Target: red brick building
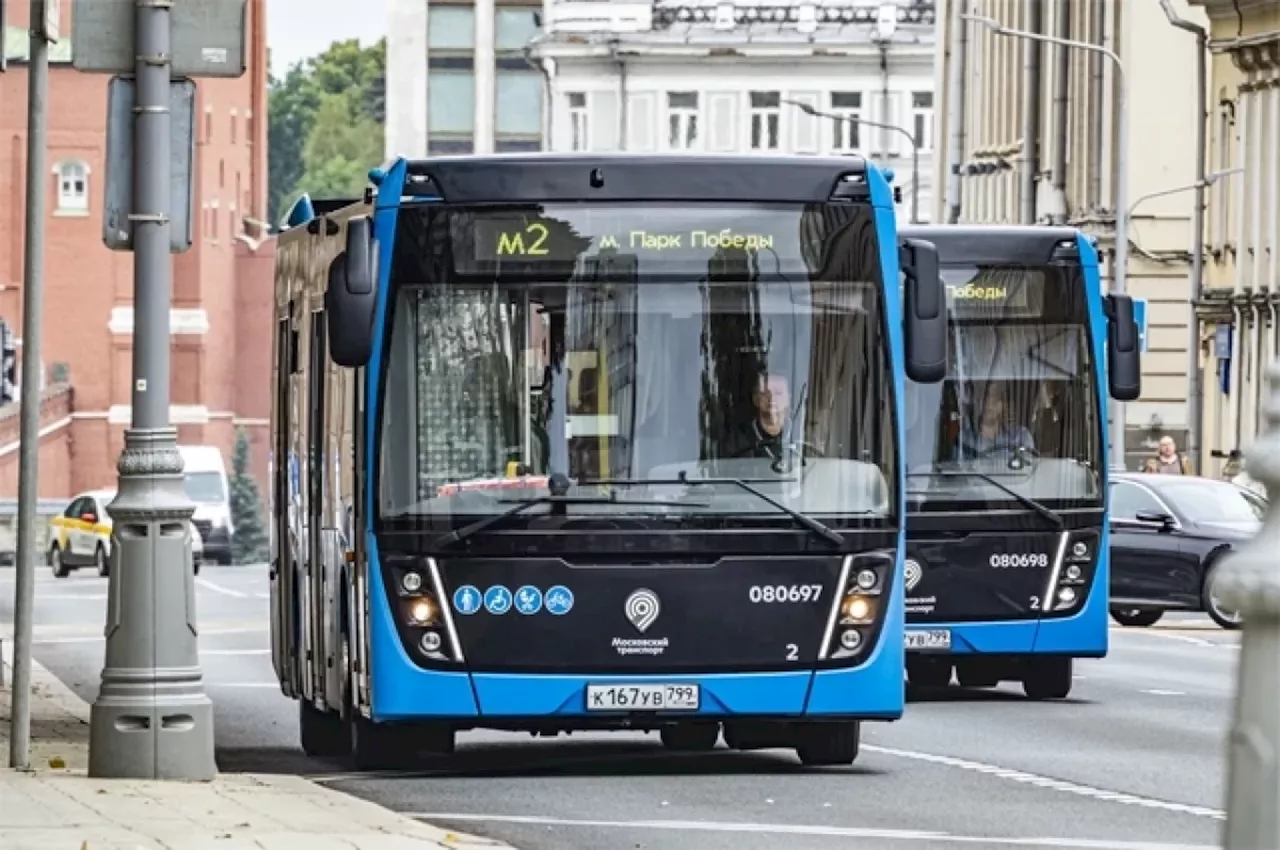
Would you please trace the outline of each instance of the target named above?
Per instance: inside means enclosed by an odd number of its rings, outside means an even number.
[[[266,481],[274,240],[263,239],[267,190],[267,99],[266,0],[249,0],[247,71],[240,79],[198,80],[194,245],[173,260],[171,416],[182,442],[222,446],[229,469],[236,426],[244,426],[252,439],[254,468],[261,487]],[[130,415],[132,335],[132,254],[107,250],[102,243],[108,75],[78,73],[71,65],[71,3],[63,2],[60,42],[50,48],[49,123],[43,360],[46,396],[57,395],[42,429],[40,496],[58,498],[82,490],[114,485],[116,463]],[[0,197],[7,202],[0,206],[0,315],[21,339],[27,88],[27,3],[10,3],[5,38],[9,69],[0,76]],[[16,496],[17,448],[8,441],[0,449],[0,499]]]

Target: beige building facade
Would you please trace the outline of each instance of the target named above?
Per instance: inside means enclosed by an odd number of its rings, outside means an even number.
[[[1206,375],[1205,422],[1206,445],[1222,456],[1247,447],[1263,426],[1267,366],[1280,355],[1280,330],[1277,310],[1280,303],[1280,3],[1275,0],[1191,0],[1198,10],[1207,14],[1212,59],[1210,81],[1210,170],[1235,172],[1231,178],[1217,182],[1208,197],[1206,288],[1198,309],[1207,332],[1201,363]],[[1224,457],[1210,457],[1205,468],[1208,474],[1221,474],[1228,462]]]
[[[1136,470],[1166,432],[1185,446],[1188,428],[1188,378],[1193,318],[1190,276],[1196,157],[1197,38],[1171,25],[1159,0],[940,0],[937,69],[939,78],[936,135],[943,156],[937,157],[935,220],[968,223],[1047,223],[1076,225],[1097,238],[1107,287],[1114,273],[1117,174],[1126,170],[1130,213],[1127,292],[1147,301],[1148,330],[1141,400],[1126,405],[1126,467]],[[960,14],[990,18],[1007,28],[1100,46],[1118,55],[1124,71],[1102,52],[1003,34]],[[1128,144],[1120,150],[1115,117],[1126,89],[1130,119]],[[1186,20],[1207,26],[1207,15],[1184,0],[1171,0],[1171,9]]]

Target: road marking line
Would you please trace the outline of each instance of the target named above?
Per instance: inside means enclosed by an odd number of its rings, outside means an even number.
[[[270,654],[271,649],[201,649],[200,655],[225,656],[239,656],[266,655]]]
[[[1022,784],[1033,785],[1092,799],[1225,821],[1226,814],[1221,810],[1208,807],[1178,803],[1109,790],[979,762],[933,754],[864,744],[862,750],[918,761],[926,762],[993,776]]]
[[[69,636],[46,638],[33,638],[33,644],[40,645],[47,645],[70,644],[100,642],[105,640],[104,635]],[[198,637],[239,634],[261,633],[262,627],[254,628],[204,629],[200,630]]]
[[[204,685],[208,687],[233,688],[240,689],[271,689],[280,690],[280,686],[278,682],[222,682],[205,680]]]
[[[1112,628],[1113,633],[1135,636],[1152,637],[1172,641],[1180,642],[1196,646],[1209,647],[1219,647],[1225,645],[1203,639],[1184,635],[1153,631],[1145,631],[1121,628]]]
[[[107,599],[107,594],[103,593],[83,594],[56,594],[36,593],[36,603],[47,600],[70,601],[103,600]]]
[[[1199,845],[1044,837],[1009,837],[962,835],[935,831],[756,823],[734,823],[707,821],[646,820],[626,821],[563,818],[536,816],[444,813],[402,813],[413,819],[436,823],[443,821],[516,823],[533,825],[596,828],[608,828],[820,836],[918,842],[1057,848],[1076,850],[1217,850],[1212,845]]]
[[[230,589],[203,578],[195,578],[195,583],[200,586],[206,589],[225,595],[238,598],[247,598],[248,594],[241,591]]]
[[[254,595],[256,598],[263,599],[270,599],[270,594],[266,592],[255,592]]]
[[[1140,692],[1150,695],[1157,696],[1186,696],[1185,692],[1160,689],[1144,689]]]

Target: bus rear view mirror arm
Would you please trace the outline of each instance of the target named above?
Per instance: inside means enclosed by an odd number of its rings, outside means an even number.
[[[375,268],[371,220],[368,216],[355,216],[347,221],[345,250],[330,263],[325,303],[330,353],[334,362],[341,367],[354,368],[366,365],[371,355],[374,311],[376,303]]]
[[[1109,391],[1112,398],[1120,402],[1136,401],[1141,395],[1141,361],[1139,331],[1135,318],[1132,299],[1129,295],[1113,294],[1106,297],[1107,327],[1107,358]]]
[[[931,242],[915,239],[905,239],[900,246],[900,263],[906,282],[904,289],[906,372],[911,381],[928,384],[937,383],[945,378],[947,347],[947,314],[937,248]]]

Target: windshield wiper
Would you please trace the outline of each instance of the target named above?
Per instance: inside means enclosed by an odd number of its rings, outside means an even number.
[[[1056,530],[1061,530],[1065,527],[1061,516],[1041,503],[1014,490],[989,474],[971,471],[945,471],[939,470],[929,473],[908,473],[906,477],[911,478],[960,478],[973,477],[991,485],[1008,495],[1052,524]]]
[[[802,512],[793,509],[759,490],[750,483],[781,483],[796,482],[795,478],[763,478],[759,479],[713,478],[691,479],[682,471],[676,479],[599,479],[581,482],[582,486],[599,485],[637,486],[646,485],[673,485],[687,486],[730,485],[738,487],[755,496],[788,516],[802,527],[838,547],[842,547],[846,545],[843,537],[828,526]]]
[[[511,508],[500,513],[490,515],[440,536],[432,544],[433,548],[442,548],[455,544],[534,507],[542,505],[562,506],[575,505],[610,505],[664,507],[708,507],[710,503],[702,502],[646,500],[622,500],[612,496],[572,496],[560,494],[520,499],[498,499],[499,504],[515,504]]]

